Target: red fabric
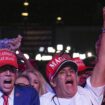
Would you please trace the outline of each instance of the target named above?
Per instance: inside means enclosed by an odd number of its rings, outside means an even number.
[[[68,62],[72,62],[73,65],[74,63],[77,67],[77,65],[73,59],[69,56],[65,54],[61,55],[57,54],[51,59],[53,60],[49,61],[46,67],[46,74],[48,79],[50,80],[56,73],[59,68],[62,64],[63,62],[67,61]]]
[[[78,72],[85,70],[87,67],[82,60],[78,57],[77,58],[73,58],[74,62],[78,65]]]
[[[90,69],[92,70],[94,68],[91,66],[86,66],[82,59],[81,59],[77,57],[78,58],[73,58],[73,60],[78,66],[78,72],[80,72]]]
[[[16,55],[11,51],[7,49],[0,49],[0,67],[1,67],[5,65],[10,65],[15,67],[18,68],[18,65]]]
[[[7,95],[3,95],[4,102],[3,105],[9,105],[8,102],[8,96]]]
[[[82,59],[78,58],[80,57],[75,58],[71,58],[71,57],[65,54],[64,56],[64,54],[60,56],[61,55],[57,54],[51,59],[53,60],[49,61],[46,67],[46,74],[49,80],[52,78],[50,77],[53,77],[57,71],[60,66],[61,66],[64,61],[72,62],[72,64],[75,63],[76,64],[78,68],[77,67],[78,71],[79,72],[84,71],[86,69],[90,67],[86,66]]]

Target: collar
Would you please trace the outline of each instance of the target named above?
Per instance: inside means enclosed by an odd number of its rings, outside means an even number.
[[[14,97],[14,87],[13,89],[9,96],[9,99],[13,99]]]
[[[14,87],[13,89],[9,96],[10,99],[13,99],[14,95]],[[0,99],[3,95],[3,92],[0,91]]]
[[[1,98],[3,94],[0,90],[0,98]]]

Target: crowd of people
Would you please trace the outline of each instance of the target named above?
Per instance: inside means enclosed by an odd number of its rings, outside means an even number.
[[[79,58],[73,58],[68,54],[62,53],[58,53],[53,56],[52,60],[49,61],[46,65],[46,77],[44,77],[40,71],[36,66],[32,64],[30,60],[25,57],[23,53],[19,50],[19,48],[21,45],[22,38],[20,35],[16,38],[11,39],[7,39],[0,41],[0,105],[104,105],[105,103],[105,98],[104,100],[105,94],[105,6],[103,9],[103,29],[98,41],[96,41],[96,51],[97,55],[95,59],[94,60],[94,64],[90,65],[86,65],[84,61]],[[20,65],[19,60],[23,60],[24,63]],[[19,51],[18,55],[16,53],[17,48]]]

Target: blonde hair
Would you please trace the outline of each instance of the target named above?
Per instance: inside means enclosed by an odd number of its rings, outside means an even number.
[[[40,87],[39,85],[39,95],[42,95],[48,92],[48,90],[50,87],[46,80],[45,80],[43,76],[39,71],[34,69],[35,70],[27,70],[22,73],[23,74],[28,76],[28,73],[32,73],[38,77]]]

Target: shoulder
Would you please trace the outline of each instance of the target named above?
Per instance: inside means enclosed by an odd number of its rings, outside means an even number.
[[[46,101],[49,97],[50,100],[55,94],[52,92],[47,92],[47,93],[41,96],[40,95],[40,100],[46,99]]]
[[[31,86],[27,86],[15,85],[15,91],[19,91],[23,93],[34,94],[34,93],[37,94],[39,93]]]
[[[51,103],[52,99],[55,94],[51,92],[49,92],[41,96],[40,97],[40,105],[51,105]]]
[[[84,86],[84,88],[80,86],[78,86],[78,94],[83,95],[89,94],[88,88],[87,90]]]
[[[15,85],[15,88],[22,89],[27,89],[25,90],[29,89],[33,90],[34,88],[33,87],[29,85],[27,86]]]
[[[31,86],[24,86],[16,85],[14,89],[14,94],[15,98],[14,96],[15,102],[17,99],[17,102],[22,100],[22,103],[26,103],[26,102],[28,103],[24,105],[30,105],[28,104],[33,105],[39,105],[40,101],[39,103],[39,95],[37,91]],[[17,97],[18,95],[18,99]],[[20,100],[19,101],[19,99],[20,99]]]
[[[90,81],[90,77],[88,78],[87,78],[85,87],[84,88],[80,86],[78,86],[78,93],[81,95],[85,95],[94,96],[92,95],[96,96],[100,96],[103,95],[104,92],[104,88],[105,86],[98,87],[94,87],[92,86]]]

